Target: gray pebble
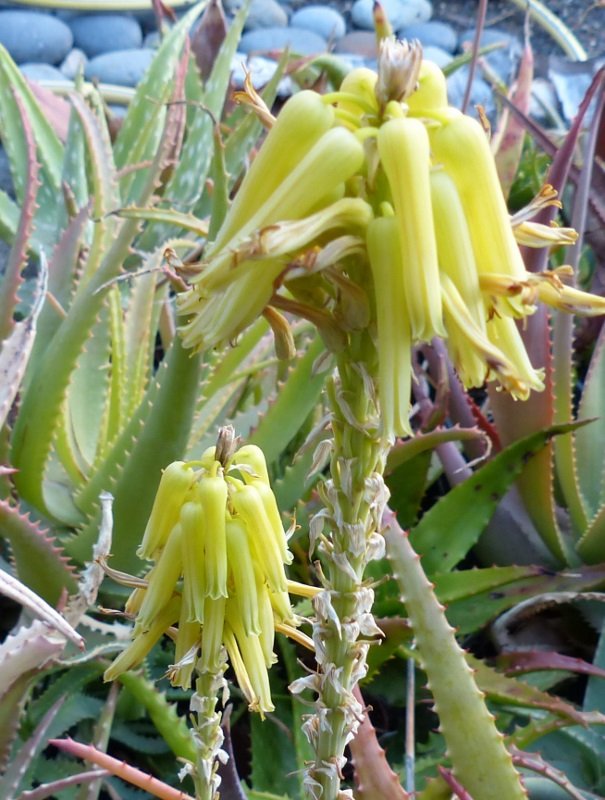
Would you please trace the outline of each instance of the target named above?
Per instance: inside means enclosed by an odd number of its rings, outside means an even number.
[[[399,30],[415,23],[428,21],[432,15],[432,6],[428,0],[383,0],[382,6],[394,30]],[[373,0],[356,0],[351,9],[351,15],[353,23],[356,27],[367,30],[374,30],[373,9]]]
[[[45,63],[27,62],[21,64],[20,67],[21,72],[28,78],[35,81],[53,80],[66,81],[66,77],[60,70],[53,66]]]
[[[436,64],[441,68],[445,67],[446,65],[450,63],[453,57],[452,54],[438,47],[432,46],[428,46],[423,49],[423,58]]]
[[[484,56],[490,66],[504,83],[510,84],[516,70],[516,66],[520,58],[522,50],[521,42],[515,37],[507,32],[494,28],[488,28],[482,32],[480,45],[485,46],[498,43],[504,43],[503,47]],[[475,33],[474,28],[464,32],[460,38],[460,44],[463,49],[472,45]]]
[[[62,60],[72,47],[73,39],[71,31],[65,23],[51,15],[32,11],[8,10],[0,12],[0,44],[4,45],[13,59],[16,63],[33,62],[41,62],[51,64],[57,64]]]
[[[248,58],[245,54],[240,52],[235,54],[231,64],[232,73],[231,80],[236,89],[243,89],[246,76],[246,72],[250,74],[253,86],[257,89],[261,89],[270,81],[274,74],[278,64],[273,60],[257,56]],[[284,77],[279,83],[277,92],[278,96],[283,97],[291,95],[293,90],[293,85],[290,77]]]
[[[123,14],[86,14],[75,17],[68,23],[73,33],[75,46],[83,50],[89,58],[108,52],[138,48],[142,45],[142,34],[141,27],[135,18]]]
[[[311,31],[293,27],[287,28],[267,28],[246,32],[240,40],[239,49],[243,53],[278,51],[289,47],[293,54],[304,55],[311,55],[324,52],[328,46],[326,40]]]
[[[87,58],[84,52],[77,48],[75,48],[70,51],[61,64],[59,68],[62,74],[68,79],[73,80],[80,71],[83,73],[87,62]]]
[[[315,32],[327,40],[339,39],[345,35],[346,31],[346,24],[342,15],[336,10],[327,6],[317,5],[310,5],[302,8],[294,13],[290,21],[292,26],[306,29]]]
[[[376,37],[374,33],[367,31],[352,31],[335,43],[334,52],[361,57],[367,59],[375,59],[377,55],[377,50]]]
[[[143,47],[151,49],[156,50],[158,49],[161,43],[161,34],[157,31],[152,31],[146,35],[143,41]]]
[[[252,0],[249,10],[245,25],[245,30],[249,31],[266,28],[281,27],[286,27],[288,24],[288,16],[284,8],[275,0]]]
[[[90,80],[96,79],[102,82],[133,87],[138,84],[151,63],[155,54],[154,50],[146,49],[131,49],[102,54],[90,60],[85,69],[85,77]]]
[[[481,105],[492,123],[495,121],[495,116],[496,110],[493,91],[489,84],[482,78],[477,76],[473,82],[469,105],[467,110],[469,114],[476,116],[475,111],[475,105]],[[460,108],[462,105],[467,84],[469,71],[468,66],[463,66],[447,78],[447,82],[448,98],[451,105]]]
[[[458,41],[458,37],[454,29],[448,24],[438,21],[429,21],[410,25],[398,32],[399,38],[412,39],[417,39],[425,48],[430,46],[439,48],[449,53],[454,53],[456,49]]]

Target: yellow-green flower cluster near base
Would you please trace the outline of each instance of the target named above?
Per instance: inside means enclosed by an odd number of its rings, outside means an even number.
[[[330,288],[330,271],[359,278],[359,263],[367,265],[364,287],[374,301],[372,319],[379,361],[379,399],[385,437],[410,434],[411,345],[443,336],[464,386],[471,388],[493,378],[516,398],[526,399],[531,390],[543,390],[543,375],[530,362],[514,319],[534,313],[537,300],[569,312],[605,314],[605,300],[565,286],[561,270],[535,275],[526,271],[516,238],[530,247],[573,243],[576,232],[533,224],[526,219],[540,207],[559,202],[547,190],[522,220],[510,220],[488,137],[480,122],[448,105],[445,76],[436,65],[423,59],[419,45],[397,42],[391,38],[382,41],[377,73],[364,67],[350,72],[338,92],[323,96],[305,90],[289,100],[275,121],[237,194],[216,240],[207,245],[202,264],[189,289],[178,297],[178,309],[185,319],[180,329],[185,346],[204,349],[231,339],[269,306],[300,312],[300,278],[307,273],[303,301],[326,312],[337,308],[340,287]]]
[[[176,642],[176,661],[169,674],[172,683],[188,689],[194,670],[218,672],[225,661],[224,646],[240,686],[252,709],[263,713],[273,710],[267,670],[275,660],[273,651],[275,628],[294,635],[297,620],[291,608],[284,565],[291,562],[286,536],[270,484],[263,452],[255,445],[245,445],[222,463],[212,446],[198,462],[174,462],[164,470],[138,555],[154,563],[141,586],[135,588],[126,604],[126,613],[136,617],[131,644],[119,655],[105,673],[105,680],[111,680],[140,663],[163,634],[169,633]],[[299,594],[305,588],[297,585]]]

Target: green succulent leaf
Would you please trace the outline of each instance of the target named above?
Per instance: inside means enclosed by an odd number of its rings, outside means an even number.
[[[582,423],[570,423],[550,427],[515,442],[493,458],[489,463],[479,469],[466,481],[454,488],[437,502],[423,517],[419,524],[410,532],[411,543],[423,557],[423,566],[428,574],[445,572],[453,568],[476,542],[500,500],[525,466],[555,435],[572,431]]]

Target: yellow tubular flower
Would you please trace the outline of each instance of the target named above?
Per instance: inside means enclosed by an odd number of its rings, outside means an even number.
[[[206,536],[209,532],[204,519],[204,509],[199,501],[192,501],[184,504],[181,509],[180,516],[180,524],[182,532],[183,584],[184,599],[189,615],[188,619],[203,623],[204,606],[207,594],[205,564]]]
[[[149,630],[157,616],[169,603],[175,590],[176,585],[182,573],[182,535],[181,526],[177,523],[172,530],[150,578],[140,610],[137,617],[137,626],[141,631]]]
[[[209,598],[215,599],[228,596],[227,585],[227,577],[228,571],[227,562],[226,524],[227,485],[223,477],[218,475],[209,475],[202,478],[197,485],[197,499],[203,510],[205,533],[204,539],[205,551],[205,590]]]
[[[166,631],[170,627],[176,623],[180,614],[181,600],[180,596],[175,596],[170,601],[159,613],[148,630],[138,633],[129,645],[112,663],[103,674],[104,681],[112,681],[116,679],[123,673],[139,665]]]
[[[331,106],[323,102],[319,94],[312,91],[302,91],[295,95],[285,104],[242,183],[215,241],[208,249],[213,253],[225,246],[250,220],[325,133],[331,128],[334,120],[334,112]]]
[[[566,227],[560,227],[556,225],[547,225],[525,220],[515,224],[514,219],[512,222],[514,237],[518,244],[535,248],[540,248],[548,246],[563,246],[575,244],[578,238],[578,234],[575,229]]]
[[[429,341],[435,336],[445,336],[442,319],[441,297],[430,188],[430,159],[428,134],[422,122],[414,119],[404,118],[387,121],[379,130],[377,140],[379,157],[388,180],[400,232],[399,241],[401,257],[405,274],[405,296],[412,337],[416,341]]]
[[[265,575],[270,588],[274,592],[285,591],[287,587],[283,563],[280,548],[265,510],[262,499],[255,487],[241,484],[234,489],[230,496],[231,501],[236,513],[242,520],[250,534],[250,542],[253,556],[257,563],[262,564]]]
[[[271,698],[268,673],[259,637],[258,635],[247,635],[233,602],[229,602],[226,611],[226,620],[235,637],[244,667],[254,694],[250,704],[251,710],[257,711],[263,715],[274,710]]]
[[[489,340],[496,346],[513,365],[515,372],[520,378],[523,383],[527,385],[528,390],[526,394],[518,394],[519,399],[526,399],[530,390],[539,391],[544,391],[543,370],[535,370],[530,361],[522,339],[514,320],[509,317],[500,317],[496,316],[487,322],[487,331]]]
[[[238,450],[233,428],[221,431],[217,445],[204,451],[200,459],[188,464],[177,462],[166,469],[154,506],[155,520],[177,519],[168,536],[161,535],[162,549],[152,543],[160,540],[148,537],[158,558],[145,579],[123,578],[127,585],[136,586],[127,603],[131,614],[136,614],[131,643],[106,672],[106,680],[115,679],[122,672],[138,665],[165,632],[175,641],[175,661],[167,672],[172,684],[188,689],[195,673],[216,673],[224,668],[224,647],[228,651],[240,685],[252,708],[263,714],[273,710],[266,671],[276,660],[273,650],[276,624],[283,624],[285,635],[292,635],[299,622],[292,610],[284,566],[291,558],[278,508],[270,486],[266,460],[260,448],[249,444]],[[176,499],[165,492],[176,474],[178,492]],[[296,585],[297,591],[312,597],[314,589]],[[160,499],[169,505],[169,515],[162,514]],[[186,476],[185,489],[177,480]]]
[[[496,377],[499,381],[515,398],[526,399],[529,393],[529,388],[522,375],[517,372],[514,365],[506,357],[487,337],[485,327],[479,327],[453,282],[447,274],[441,274],[445,318],[448,331],[447,347],[461,380],[466,388],[482,386],[487,378]]]
[[[377,324],[379,373],[379,402],[384,436],[392,440],[396,436],[412,435],[409,420],[412,369],[411,360],[411,335],[406,310],[403,267],[400,254],[398,223],[394,217],[385,217],[372,220],[367,231],[367,245],[374,286]]]
[[[360,67],[352,70],[346,75],[341,84],[339,94],[347,95],[348,94],[352,95],[351,99],[344,98],[338,100],[338,108],[349,112],[358,117],[361,116],[363,108],[370,108],[374,114],[378,114],[378,104],[375,92],[376,83],[378,76],[375,71],[364,67]],[[358,98],[360,102],[356,103],[354,98]]]
[[[540,301],[559,310],[583,316],[597,316],[605,314],[605,297],[591,294],[561,283],[557,285],[551,281],[545,280],[537,283],[536,290]]]
[[[177,461],[170,464],[163,472],[156,495],[148,523],[145,530],[141,544],[137,550],[137,555],[142,559],[156,559],[159,553],[164,546],[173,527],[178,521],[181,506],[187,493],[195,480],[195,475],[184,462]]]
[[[481,292],[469,229],[457,189],[451,177],[442,169],[434,169],[431,173],[431,193],[439,264],[441,271],[449,277],[458,291],[467,309],[477,328],[485,335],[485,325],[486,313]]]
[[[236,250],[239,243],[255,231],[283,220],[299,220],[331,199],[336,188],[359,170],[364,160],[363,146],[352,133],[341,127],[337,127],[330,130],[321,137],[297,164],[278,184],[262,205],[256,205],[256,211],[238,231],[233,239],[225,243],[231,251]],[[219,275],[219,282],[233,265],[221,255],[220,248],[213,245],[205,255],[211,257],[199,277],[192,279],[194,283],[199,281],[212,285]],[[268,138],[262,149],[268,147]],[[292,133],[294,140],[297,133]],[[212,259],[216,254],[217,260]]]
[[[177,307],[180,315],[189,317],[188,321],[178,328],[184,347],[202,351],[231,340],[258,318],[274,293],[274,282],[285,267],[284,259],[266,259],[262,261],[249,262],[254,270],[245,270],[246,264],[239,265],[238,270],[242,269],[243,275],[233,271],[233,281],[218,293],[206,292],[203,287],[194,287],[177,296]]]
[[[434,160],[442,164],[456,185],[468,224],[477,266],[479,273],[494,273],[505,274],[517,279],[523,279],[525,268],[513,234],[506,204],[500,185],[493,156],[485,132],[478,121],[451,109],[449,119],[443,124],[430,129],[429,133]],[[518,312],[523,315],[528,313],[529,309],[518,308]],[[509,310],[513,313],[514,299]]]
[[[246,633],[258,635],[261,630],[259,621],[257,588],[246,526],[238,518],[230,518],[226,524],[226,531],[227,553],[232,582],[239,615]]]
[[[448,104],[446,79],[444,74],[437,64],[428,60],[423,60],[420,67],[418,87],[406,100],[411,115],[420,115],[424,112],[446,108]]]
[[[200,667],[202,670],[215,671],[220,664],[220,654],[223,641],[226,603],[226,598],[222,597],[215,599],[207,597],[205,602],[204,615],[204,624],[202,630],[202,637]]]

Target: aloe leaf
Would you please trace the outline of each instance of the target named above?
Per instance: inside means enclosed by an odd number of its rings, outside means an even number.
[[[77,209],[81,209],[89,203],[89,191],[86,168],[86,152],[85,137],[81,121],[73,106],[70,115],[62,169],[62,184],[71,191],[74,203]],[[69,222],[66,216],[65,223]]]
[[[23,202],[27,180],[28,162],[27,145],[22,134],[21,119],[16,98],[17,93],[29,119],[36,143],[43,182],[59,192],[61,176],[60,170],[63,158],[63,147],[35,98],[27,82],[11,58],[4,46],[0,45],[0,119],[2,123],[0,131],[9,160],[16,196],[19,203]]]
[[[454,571],[434,576],[435,588],[439,600],[446,605],[464,599],[489,591],[493,591],[526,578],[545,575],[545,571],[541,567],[531,566],[501,566],[477,569]]]
[[[6,687],[2,695],[0,703],[0,775],[4,773],[11,749],[21,723],[21,719],[34,674],[30,673],[21,673],[19,677],[10,687]]]
[[[511,397],[490,387],[490,404],[493,410],[496,427],[505,446],[523,437],[545,428],[554,422],[554,403],[550,333],[547,313],[543,307],[539,307],[535,314],[528,318],[521,334],[532,364],[538,366],[543,365],[545,370],[545,390],[541,392],[532,392],[527,400],[523,402],[523,413],[519,414],[519,406]],[[551,442],[540,453],[531,460],[517,482],[517,487],[530,517],[545,544],[559,563],[567,561],[563,540],[557,519],[553,489],[553,447]]]
[[[587,529],[577,545],[577,550],[582,559],[588,563],[599,563],[605,559],[605,504],[603,504],[589,525]]]
[[[190,9],[164,39],[148,70],[138,86],[135,95],[130,104],[114,146],[114,156],[117,167],[122,168],[136,162],[135,154],[140,133],[156,120],[158,111],[170,98],[172,91],[172,85],[177,65],[188,31],[207,3],[205,0]]]
[[[14,326],[13,315],[18,302],[18,289],[23,281],[22,272],[27,263],[28,241],[32,232],[37,192],[40,185],[38,179],[38,167],[32,129],[25,112],[22,100],[16,93],[14,99],[20,117],[27,158],[25,180],[23,191],[22,207],[18,227],[13,241],[11,250],[0,285],[0,341],[7,338]]]
[[[448,571],[456,565],[476,542],[501,498],[529,461],[539,453],[555,435],[574,430],[578,423],[572,423],[565,425],[557,425],[530,435],[512,444],[479,469],[467,480],[454,488],[437,502],[423,517],[419,524],[410,532],[411,543],[422,555],[424,569],[430,574]],[[451,527],[455,520],[455,533]]]
[[[276,400],[269,408],[256,430],[248,440],[263,450],[268,464],[278,460],[280,455],[300,430],[304,422],[315,407],[326,378],[326,372],[314,373],[313,368],[317,359],[324,350],[323,342],[318,337],[310,345],[303,357],[298,359],[283,384],[279,388]]]
[[[553,595],[558,592],[571,592],[580,593],[599,585],[603,571],[602,565],[595,567],[579,567],[573,572],[552,572],[547,569],[535,568],[535,574],[506,583],[501,584],[493,590],[487,590],[466,596],[456,594],[458,587],[457,573],[433,576],[438,588],[444,582],[445,595],[438,592],[439,599],[448,603],[448,617],[462,634],[477,631],[506,611],[531,598],[535,598],[545,594]],[[466,571],[458,574],[466,575]]]
[[[189,213],[181,213],[173,209],[153,207],[151,208],[143,208],[135,206],[131,206],[123,208],[116,212],[120,217],[136,219],[150,222],[161,223],[194,233],[201,238],[206,237],[208,230],[208,226],[206,222]]]
[[[82,561],[88,560],[99,526],[98,497],[101,491],[111,491],[115,498],[113,508],[114,523],[112,553],[112,566],[135,574],[142,568],[136,552],[150,512],[162,471],[170,462],[182,457],[185,449],[199,387],[201,364],[200,356],[193,356],[182,348],[179,340],[175,339],[170,351],[167,355],[138,412],[121,435],[103,465],[91,480],[77,502],[92,515],[90,521],[74,540],[65,544],[68,551]]]
[[[24,774],[29,766],[45,747],[47,733],[56,716],[60,710],[65,698],[63,697],[58,700],[39,723],[31,737],[22,745],[19,751],[12,759],[4,774],[0,779],[0,791],[3,797],[13,798],[19,787]]]
[[[386,518],[385,540],[389,559],[413,628],[422,667],[426,673],[443,734],[454,769],[454,774],[471,795],[482,800],[522,800],[526,795],[508,752],[504,746],[502,734],[496,728],[494,719],[485,705],[484,696],[475,683],[473,674],[437,599],[406,534],[399,528],[392,514]]]
[[[467,654],[467,661],[475,672],[478,685],[488,696],[492,701],[504,704],[548,711],[562,718],[569,724],[587,724],[589,721],[594,724],[605,724],[605,715],[598,712],[585,712],[577,708],[571,703],[555,695],[546,692],[521,680],[503,675],[480,660]]]
[[[157,731],[176,757],[188,760],[195,763],[196,759],[196,750],[192,736],[192,732],[188,728],[184,717],[177,714],[176,706],[168,701],[164,694],[149,680],[132,672],[126,672],[119,677],[119,681],[127,690],[146,710]]]
[[[577,452],[580,456],[577,463],[578,475],[581,489],[592,515],[596,514],[601,504],[605,503],[605,463],[602,444],[605,440],[605,401],[603,397],[603,386],[605,386],[605,327],[603,327],[594,349],[585,381],[577,414],[581,418],[590,418],[594,421],[588,426],[577,431],[575,435]]]
[[[81,125],[86,148],[86,167],[92,200],[91,213],[94,219],[90,247],[79,285],[79,290],[97,270],[102,258],[116,234],[117,220],[108,214],[120,204],[111,145],[104,117],[96,93],[90,96],[95,105],[92,109],[86,104],[81,96],[73,94],[70,99]]]
[[[410,439],[397,441],[389,453],[385,470],[387,474],[426,451],[431,451],[439,445],[448,442],[465,442],[479,440],[486,440],[486,434],[478,428],[470,428],[455,426],[447,429],[439,429],[427,432],[420,432]]]
[[[123,396],[124,412],[125,418],[129,418],[142,400],[151,376],[155,343],[155,334],[161,306],[166,296],[165,288],[158,290],[156,273],[151,272],[135,279],[130,295],[124,322],[125,352],[125,361]]]
[[[179,790],[173,788],[148,774],[104,753],[89,745],[85,745],[70,739],[61,740],[51,739],[49,743],[66,752],[95,764],[133,785],[143,789],[154,796],[166,800],[195,800]]]
[[[48,289],[49,297],[42,308],[37,325],[37,334],[31,354],[32,367],[28,375],[35,373],[38,360],[43,357],[48,344],[58,328],[69,306],[74,289],[80,253],[84,246],[85,232],[89,216],[89,207],[83,207],[67,225],[49,260],[48,267]]]
[[[353,739],[349,744],[354,770],[355,786],[355,797],[359,800],[374,800],[378,797],[382,800],[410,800],[410,796],[401,786],[397,774],[392,770],[387,761],[385,752],[378,742],[376,731],[370,720],[368,710],[363,701],[360,691],[357,687],[354,691],[357,699],[363,707],[363,718]]]
[[[0,238],[11,243],[16,235],[18,228],[20,216],[20,211],[17,205],[8,195],[4,190],[0,190]]]
[[[57,546],[47,530],[8,502],[0,501],[0,537],[6,538],[10,543],[13,558],[17,574],[21,581],[52,605],[57,603],[65,589],[70,593],[76,589],[76,583],[73,569],[68,564],[68,560]]]
[[[102,435],[106,402],[114,395],[109,393],[110,381],[119,367],[111,360],[111,372],[108,368],[110,361],[110,327],[109,323],[110,311],[106,306],[100,312],[85,348],[71,377],[65,410],[65,423],[68,429],[70,438],[87,474],[95,458],[100,436]],[[114,285],[110,290],[110,297],[118,291]]]
[[[553,651],[532,650],[501,653],[496,660],[497,667],[508,675],[516,675],[545,670],[549,671],[559,670],[571,673],[592,675],[601,678],[605,678],[605,670],[582,659],[564,655]],[[587,707],[583,710],[597,710]]]
[[[192,210],[199,216],[195,207],[204,190],[212,159],[214,122],[220,120],[229,84],[232,58],[236,51],[247,13],[245,5],[237,14],[230,26],[228,33],[213,66],[212,72],[203,88],[196,69],[192,62],[191,69],[195,77],[187,82],[187,101],[191,104],[192,112],[189,116],[186,136],[177,165],[164,190],[164,196],[171,199],[172,204],[178,203],[177,212],[187,214]],[[145,250],[154,249],[163,240],[178,233],[160,223],[148,227],[138,245]]]
[[[590,677],[588,680],[584,697],[583,708],[586,711],[596,710],[605,713],[605,682],[595,677]],[[593,663],[595,668],[601,670],[605,670],[605,621],[601,628],[599,640],[594,657]]]
[[[23,320],[14,324],[11,335],[0,344],[0,415],[0,427],[5,423],[7,415],[18,392],[30,358],[35,339],[38,319],[44,303],[48,273],[45,261],[42,257],[34,295],[34,304],[28,316]]]
[[[505,110],[502,114],[500,127],[495,136],[498,143],[495,158],[499,179],[504,195],[508,198],[513,183],[521,161],[526,132],[518,117],[510,112]],[[510,94],[510,101],[524,114],[529,114],[534,67],[533,53],[530,42],[526,39],[518,70],[517,78]]]

